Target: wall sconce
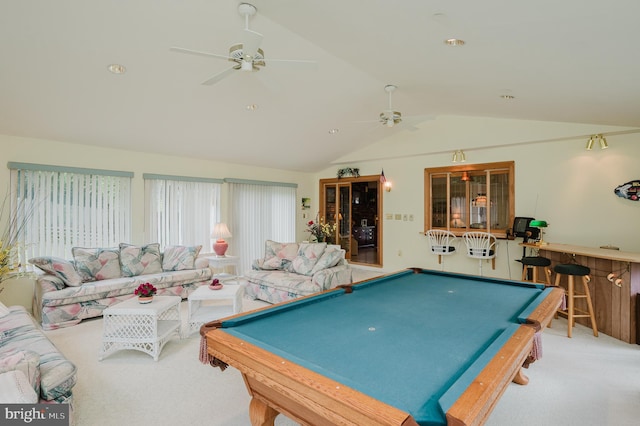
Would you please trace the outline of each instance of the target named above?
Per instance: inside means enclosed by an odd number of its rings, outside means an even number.
[[[599,141],[600,149],[606,149],[608,148],[608,144],[605,137],[601,134],[596,134],[598,135],[591,135],[589,140],[588,141],[586,146],[586,150],[592,150],[594,144],[597,139]]]
[[[386,179],[385,175],[384,174],[384,170],[382,169],[380,177],[380,181],[384,188],[386,192],[391,192],[392,187],[392,183]]]
[[[463,150],[458,150],[456,151],[455,151],[452,158],[452,162],[455,163],[459,162],[463,163],[466,161],[466,157]]]

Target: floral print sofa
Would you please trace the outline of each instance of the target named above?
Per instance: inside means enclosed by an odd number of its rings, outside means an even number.
[[[0,304],[0,334],[0,374],[18,371],[26,377],[29,383],[34,390],[40,403],[72,403],[72,389],[76,383],[76,366],[63,355],[45,335],[31,315],[21,306],[12,306],[7,308]]]
[[[122,244],[117,248],[72,248],[73,261],[52,257],[39,257],[28,260],[45,273],[38,275],[36,286],[33,307],[34,316],[40,321],[44,330],[50,330],[77,324],[84,319],[102,316],[103,309],[134,296],[134,292],[138,285],[149,282],[157,288],[157,295],[176,295],[185,298],[199,286],[208,282],[212,275],[206,258],[198,258],[201,246],[167,246],[162,254],[158,243],[141,246]]]
[[[337,245],[329,245],[325,243],[281,243],[269,240],[265,243],[265,254],[263,258],[255,260],[252,265],[252,270],[246,272],[245,277],[247,281],[245,288],[245,296],[271,303],[276,303],[289,300],[319,292],[352,282],[352,270],[345,258],[345,251]]]

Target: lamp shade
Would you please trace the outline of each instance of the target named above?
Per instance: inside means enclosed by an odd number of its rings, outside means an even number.
[[[543,228],[548,226],[547,222],[543,220],[534,220],[530,222],[529,226],[534,227]]]
[[[229,230],[226,224],[224,223],[216,223],[212,232],[212,237],[216,239],[221,239],[233,237]]]
[[[226,251],[228,248],[228,243],[224,239],[232,236],[226,224],[222,223],[216,223],[212,233],[212,237],[216,239],[215,243],[213,245],[213,249],[216,254],[221,257],[225,256]]]

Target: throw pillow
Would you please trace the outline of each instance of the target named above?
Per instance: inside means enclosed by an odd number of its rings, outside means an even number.
[[[10,312],[8,308],[1,302],[0,303],[0,318],[2,318],[9,314]]]
[[[77,270],[83,278],[84,282],[91,281],[102,280],[121,277],[120,269],[119,252],[119,248],[89,248],[73,247],[72,252]]]
[[[202,247],[201,244],[197,246],[169,246],[165,248],[162,258],[162,267],[163,271],[173,271],[193,269],[195,268],[195,261]]]
[[[67,260],[55,257],[36,257],[28,260],[29,262],[41,270],[59,278],[68,286],[78,286],[82,284],[83,280],[80,274],[76,270],[73,264]]]
[[[294,272],[304,275],[312,275],[312,270],[325,250],[327,245],[326,243],[301,243],[298,252],[297,257],[292,261],[291,266]]]
[[[311,276],[312,275],[321,270],[325,269],[330,268],[337,265],[343,258],[343,254],[341,249],[331,247],[327,247],[325,251],[322,255],[318,261],[314,266],[311,272]]]
[[[144,246],[138,246],[122,243],[120,246],[120,267],[122,276],[127,277],[158,273],[162,272],[162,261],[160,251],[160,247],[158,243],[149,244]]]
[[[264,269],[283,269],[292,261],[296,258],[300,246],[296,243],[279,243],[271,240],[267,240],[265,246],[265,256],[261,268]]]

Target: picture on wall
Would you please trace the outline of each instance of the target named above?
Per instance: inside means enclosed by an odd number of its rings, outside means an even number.
[[[302,201],[302,209],[305,210],[310,209],[311,201],[311,199],[309,198],[304,198],[303,196]]]

